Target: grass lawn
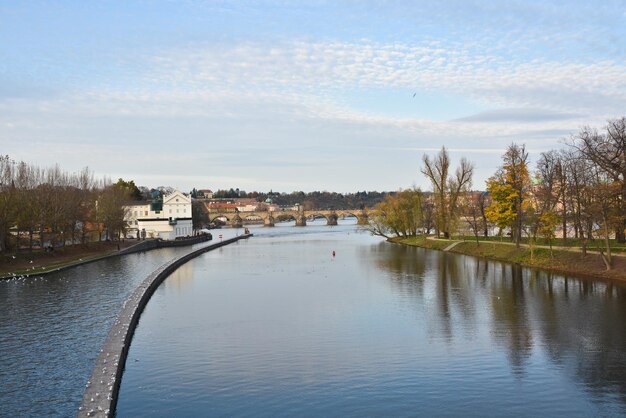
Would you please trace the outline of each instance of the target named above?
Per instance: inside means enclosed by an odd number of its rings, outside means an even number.
[[[561,238],[556,238],[552,240],[552,247],[563,247],[582,248],[583,243],[583,239],[568,238],[566,241]],[[588,242],[587,250],[595,251],[600,249],[604,251],[605,244],[603,239],[595,239]],[[615,239],[609,240],[612,252],[621,253],[626,253],[626,243],[618,243]],[[494,237],[496,236],[485,237],[479,236],[479,241],[487,241],[513,243],[513,240],[509,237]],[[473,235],[465,236],[452,237],[456,240],[475,241],[476,239]],[[549,246],[550,242],[544,238],[537,238],[535,244],[541,246]],[[528,244],[530,239],[524,236],[521,241],[522,244]]]
[[[551,250],[544,248],[534,248],[532,252],[529,247],[525,246],[518,248],[510,244],[510,240],[504,241],[506,244],[501,243],[499,239],[493,239],[488,242],[482,242],[478,244],[473,240],[469,239],[453,247],[450,252],[480,257],[565,273],[568,273],[590,277],[626,280],[626,257],[613,257],[613,264],[612,269],[607,271],[599,254],[587,254],[584,258],[580,252],[561,250]],[[390,240],[392,242],[425,248],[442,250],[457,240],[428,239],[422,236],[401,238],[396,237]]]

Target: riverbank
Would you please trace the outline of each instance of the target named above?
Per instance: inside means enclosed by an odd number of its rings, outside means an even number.
[[[155,240],[134,241],[136,240],[92,242],[80,245],[76,245],[57,248],[50,252],[38,250],[31,253],[25,252],[5,256],[0,259],[0,280],[21,276],[42,275],[72,267],[93,262],[109,257],[119,256],[139,251],[146,251],[157,248],[191,245],[211,239],[209,235],[202,235],[186,239],[171,241]]]
[[[549,249],[543,246],[535,246],[532,252],[529,246],[524,245],[517,249],[513,244],[490,241],[470,241],[435,239],[429,239],[422,236],[405,238],[401,237],[390,238],[388,242],[430,249],[441,250],[448,248],[450,252],[517,264],[528,267],[537,268],[562,273],[580,275],[592,278],[626,280],[626,256],[613,256],[613,269],[607,270],[599,253],[589,252],[584,258],[580,251],[557,249],[553,249],[552,254]]]
[[[130,247],[138,242],[127,240],[119,243],[110,241],[94,242],[79,245],[75,245],[58,248],[51,252],[39,250],[33,251],[32,253],[26,252],[3,256],[0,260],[0,278],[14,275],[22,275],[39,273],[66,266],[80,263],[84,261],[97,259],[112,254]]]

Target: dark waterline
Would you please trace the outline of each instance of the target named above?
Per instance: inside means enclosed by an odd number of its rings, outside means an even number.
[[[463,256],[394,245],[355,231],[353,226],[308,226],[303,229],[258,229],[253,240],[197,258],[166,279],[146,308],[133,341],[121,387],[118,416],[560,416],[618,416],[626,414],[626,286],[619,284],[560,276]]]

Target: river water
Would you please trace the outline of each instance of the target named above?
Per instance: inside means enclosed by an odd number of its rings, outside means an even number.
[[[124,301],[145,277],[167,261],[208,243],[202,243],[192,247],[166,248],[109,259],[41,277],[7,281],[0,280],[0,417],[34,417],[51,416],[68,417],[75,416],[85,388],[104,340]]]
[[[121,386],[118,417],[151,416],[395,416],[626,416],[626,285],[567,277],[469,257],[390,244],[356,230],[354,225],[325,226],[318,223],[304,228],[279,227],[253,230],[255,237],[205,254],[183,266],[161,285],[145,310],[132,343]]]

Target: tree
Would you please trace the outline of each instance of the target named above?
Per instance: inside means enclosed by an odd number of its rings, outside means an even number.
[[[119,178],[115,185],[117,187],[125,190],[131,200],[138,201],[143,199],[142,191],[136,186],[134,180],[126,181],[121,178]]]
[[[96,183],[92,174],[86,166],[79,174],[77,180],[77,186],[80,192],[80,208],[77,220],[79,226],[80,240],[83,245],[87,240],[87,235],[90,231],[87,229],[89,224],[95,223],[95,203],[94,190],[96,186]]]
[[[570,212],[574,228],[575,238],[582,238],[582,257],[586,256],[587,247],[589,242],[592,238],[593,224],[594,226],[593,212],[591,208],[594,198],[593,188],[594,178],[592,174],[593,170],[593,165],[589,160],[585,158],[575,149],[569,149],[563,153],[563,171],[565,172],[566,184],[565,192],[567,205],[571,209]]]
[[[534,184],[529,193],[529,202],[526,213],[526,223],[529,228],[529,242],[531,249],[531,262],[534,254],[534,246],[538,234],[549,240],[552,256],[552,241],[555,236],[556,226],[560,220],[556,212],[556,208],[563,190],[560,184],[560,173],[561,161],[559,153],[555,151],[551,151],[542,153],[537,163],[537,169],[533,181]]]
[[[585,127],[572,139],[571,145],[600,169],[606,173],[619,191],[619,198],[616,202],[618,216],[620,220],[615,229],[615,235],[618,242],[626,242],[625,230],[626,224],[626,116],[618,119],[608,121],[603,133],[599,133],[596,129]]]
[[[461,211],[465,220],[466,221],[475,237],[477,245],[479,245],[479,235],[483,233],[486,238],[487,234],[487,229],[486,218],[484,217],[485,203],[485,192],[476,192],[472,193],[469,193],[461,206]]]
[[[509,227],[511,231],[516,247],[520,246],[525,211],[531,186],[528,170],[528,155],[524,145],[520,146],[513,143],[507,149],[503,157],[503,164],[496,174],[487,181],[487,190],[491,193],[492,203],[486,210],[486,217],[500,228]]]
[[[612,259],[610,243],[610,238],[611,230],[623,224],[618,202],[621,196],[621,191],[619,185],[611,180],[610,176],[607,172],[596,166],[591,170],[594,178],[593,189],[593,197],[588,209],[595,220],[595,224],[599,226],[599,234],[603,237],[606,251],[606,255],[601,251],[602,258],[608,271],[612,266]]]
[[[430,235],[431,231],[435,228],[435,210],[433,201],[431,193],[423,193],[422,204],[422,225],[425,234]]]
[[[202,228],[209,223],[209,219],[208,214],[206,207],[204,203],[198,200],[192,199],[192,219],[193,229],[197,230]]]
[[[559,217],[553,210],[549,210],[542,213],[539,217],[539,223],[538,230],[541,235],[546,239],[547,239],[549,244],[551,258],[553,255],[553,250],[552,246],[555,235],[556,226],[558,225],[559,221]]]
[[[127,225],[125,219],[128,210],[124,204],[128,199],[128,189],[124,187],[118,187],[116,183],[113,185],[104,185],[99,193],[97,203],[97,211],[98,221],[103,224],[105,235],[105,239],[109,240],[113,238],[117,238],[121,235],[125,235]]]
[[[487,180],[487,190],[492,197],[492,202],[485,210],[485,215],[489,221],[496,225],[500,230],[499,235],[505,228],[514,226],[516,218],[516,211],[514,203],[516,196],[516,192],[511,185],[504,180],[502,172],[498,172],[496,175]]]
[[[441,150],[432,161],[428,155],[423,156],[423,166],[421,171],[430,181],[433,188],[434,204],[436,216],[437,235],[443,234],[445,238],[449,238],[452,232],[454,223],[458,215],[459,198],[471,185],[471,180],[473,173],[473,165],[463,157],[453,177],[449,175],[450,165],[449,157],[446,149],[443,146]]]
[[[35,203],[32,197],[32,192],[40,179],[40,170],[21,161],[17,166],[16,175],[16,187],[18,194],[18,198],[16,203],[17,211],[16,221],[18,241],[16,248],[18,252],[20,248],[19,238],[22,232],[28,233],[28,246],[29,252],[32,252],[33,246],[33,236],[37,226],[37,221],[39,217],[39,208]]]
[[[369,223],[367,228],[372,234],[382,236],[388,238],[390,233],[399,236],[416,236],[422,225],[422,192],[418,189],[408,189],[399,192],[394,195],[389,195],[381,202],[374,207],[373,212],[369,217]]]
[[[14,180],[14,169],[15,161],[11,160],[8,155],[0,156],[0,252],[6,252],[10,247],[9,236],[10,238],[9,230],[15,222],[17,213],[17,208],[16,201],[18,196]]]

